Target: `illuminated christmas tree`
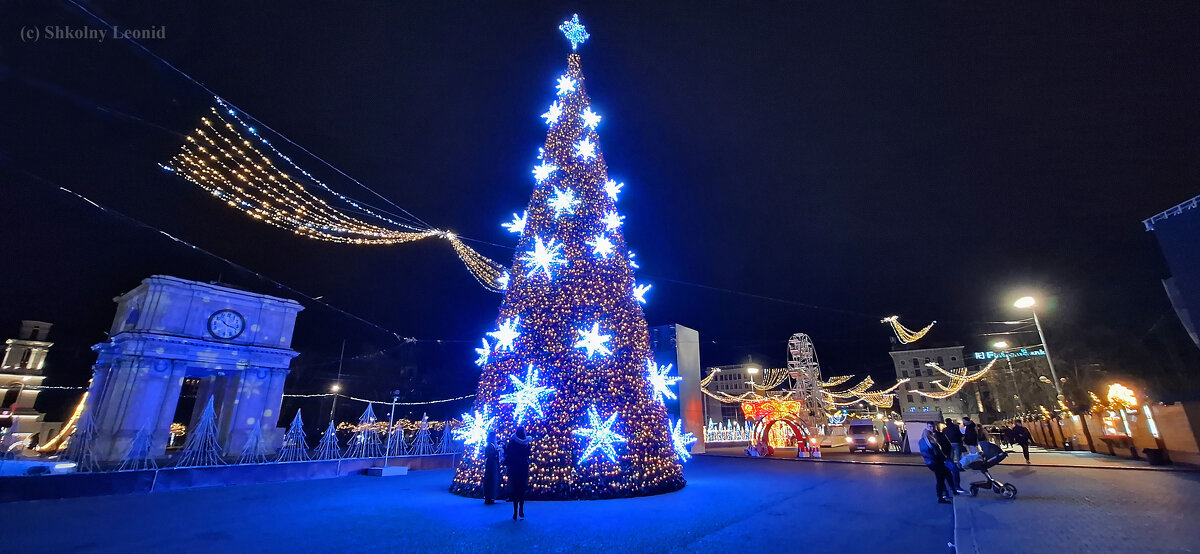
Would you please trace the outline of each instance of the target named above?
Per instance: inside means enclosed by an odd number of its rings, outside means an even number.
[[[685,484],[663,404],[656,400],[651,378],[647,324],[640,305],[649,286],[635,283],[633,255],[625,243],[617,200],[623,185],[609,179],[597,132],[603,118],[591,109],[577,53],[571,53],[564,74],[557,78],[556,97],[542,117],[550,128],[532,172],[534,188],[526,211],[503,226],[520,236],[511,270],[501,281],[506,288],[495,330],[486,334],[477,362],[483,369],[472,414],[463,414],[464,426],[454,432],[466,445],[450,490],[468,496],[482,496],[483,444],[490,429],[505,439],[521,424],[532,438],[527,497],[535,499],[611,498],[655,494],[677,490]],[[560,27],[574,48],[589,37],[576,16]]]

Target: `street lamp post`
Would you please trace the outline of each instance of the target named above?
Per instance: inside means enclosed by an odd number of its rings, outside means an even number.
[[[1039,335],[1046,358],[1056,392],[1060,401],[1065,399],[1062,392],[1061,385],[1057,377],[1048,345],[1035,308],[1036,301],[1033,297],[1027,296],[1021,298],[1014,302],[1014,307],[1021,309],[1029,309],[1033,315],[1034,323]]]

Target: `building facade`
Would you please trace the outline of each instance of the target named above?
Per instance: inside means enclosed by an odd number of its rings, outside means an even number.
[[[980,415],[986,411],[985,403],[991,401],[991,394],[978,382],[968,383],[957,393],[945,398],[935,398],[926,394],[937,395],[944,394],[935,382],[947,385],[951,378],[924,364],[933,363],[948,371],[962,371],[966,364],[963,345],[931,348],[892,350],[891,354],[897,380],[909,379],[907,383],[896,390],[898,411],[906,417],[914,413],[941,413],[943,417],[958,420],[965,416],[971,417],[976,421],[980,421]]]
[[[52,323],[26,320],[21,323],[17,338],[7,339],[3,360],[0,365],[0,424],[6,424],[9,432],[23,438],[39,432],[41,441],[48,440],[49,425],[57,428],[57,424],[44,423],[45,414],[37,411],[34,406],[45,376],[44,371],[46,356],[53,343],[47,340]]]
[[[705,368],[705,376],[713,375],[713,379],[706,388],[711,391],[724,393],[734,396],[738,396],[754,390],[751,384],[753,380],[758,379],[761,375],[759,365],[746,363]],[[739,404],[735,403],[725,403],[705,394],[704,399],[705,416],[706,420],[718,423],[741,423],[746,420]],[[751,368],[757,371],[752,373]]]

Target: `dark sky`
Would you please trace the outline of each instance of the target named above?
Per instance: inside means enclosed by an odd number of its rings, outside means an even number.
[[[979,322],[1020,317],[1006,306],[1026,291],[1045,299],[1049,338],[1136,343],[1152,332],[1182,336],[1159,281],[1167,274],[1153,237],[1140,221],[1197,194],[1200,175],[1200,5],[1193,3],[1084,3],[1022,8],[988,3],[799,5],[793,3],[281,2],[84,2],[108,21],[132,28],[165,26],[167,39],[143,41],[146,46],[244,110],[431,223],[475,239],[510,244],[499,224],[529,200],[529,171],[546,129],[540,119],[569,50],[555,26],[577,10],[593,37],[580,49],[594,108],[605,117],[600,137],[612,176],[627,183],[622,199],[626,238],[639,254],[642,279],[654,284],[646,312],[650,325],[677,322],[700,330],[706,366],[754,359],[782,364],[786,338],[795,331],[812,334],[827,374],[888,372],[889,330],[877,320],[895,312],[912,328],[939,319],[932,341],[984,345]],[[386,247],[351,247],[309,242],[254,222],[155,167],[173,154],[210,103],[205,91],[122,41],[20,41],[21,27],[98,25],[68,2],[5,2],[0,57],[0,153],[5,173],[0,195],[6,266],[0,274],[0,331],[12,333],[22,317],[56,322],[52,373],[60,384],[83,384],[114,309],[111,299],[153,273],[222,281],[289,297],[266,283],[68,197],[47,183],[58,184],[404,335],[435,340],[394,359],[348,366],[350,372],[368,372],[361,395],[403,386],[415,399],[466,394],[475,390],[470,348],[493,323],[500,298],[478,287],[444,242]],[[303,352],[293,389],[318,388],[342,338],[355,355],[392,345],[385,334],[312,304],[301,316],[294,346]],[[367,201],[370,194],[302,155],[292,156],[343,192]],[[679,281],[814,305],[820,309],[706,289]],[[483,244],[479,250],[508,264],[512,252]]]

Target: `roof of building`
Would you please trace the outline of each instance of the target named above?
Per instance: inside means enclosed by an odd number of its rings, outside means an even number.
[[[1192,198],[1147,219],[1143,220],[1147,232],[1155,230],[1155,223],[1166,219],[1170,217],[1180,215],[1187,210],[1195,209],[1200,202],[1200,195]]]

